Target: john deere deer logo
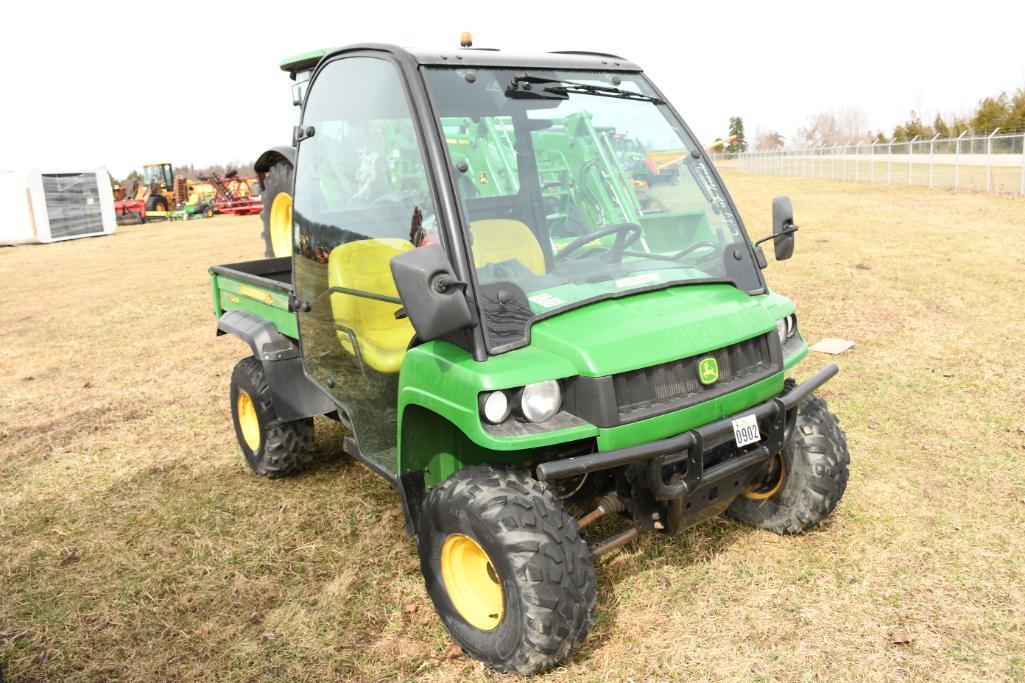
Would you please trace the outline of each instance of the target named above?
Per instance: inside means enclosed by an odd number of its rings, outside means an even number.
[[[702,384],[709,385],[717,381],[719,377],[719,370],[717,360],[713,357],[707,357],[700,360],[698,368],[699,379]]]

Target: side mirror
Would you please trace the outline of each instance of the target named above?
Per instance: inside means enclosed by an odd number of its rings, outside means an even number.
[[[772,204],[773,226],[774,254],[777,261],[789,259],[793,254],[795,243],[795,233],[797,228],[794,224],[792,204],[788,196],[775,197]]]
[[[443,248],[439,245],[433,244],[414,249],[395,256],[390,262],[391,271],[400,297],[418,338],[422,341],[428,341],[465,328],[470,325],[473,319],[465,295],[466,283],[457,280],[452,273],[452,267]]]

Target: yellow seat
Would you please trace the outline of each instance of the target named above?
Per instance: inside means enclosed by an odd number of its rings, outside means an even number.
[[[473,238],[472,252],[476,268],[489,263],[495,264],[514,259],[518,260],[536,274],[541,275],[546,271],[543,251],[539,242],[529,228],[522,222],[509,219],[486,219],[472,222],[470,227]]]
[[[408,319],[395,319],[394,313],[399,308],[398,304],[348,294],[333,293],[329,296],[336,326],[339,342],[350,353],[355,353],[350,331],[355,338],[362,362],[381,373],[394,373],[399,371],[403,357],[414,334],[412,326]],[[414,248],[407,240],[387,238],[349,242],[333,249],[328,259],[328,279],[330,287],[338,287],[396,297],[398,293],[390,269],[390,261],[394,256]]]

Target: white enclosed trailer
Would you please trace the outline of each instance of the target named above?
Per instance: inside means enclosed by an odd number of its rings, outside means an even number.
[[[0,171],[0,245],[43,243],[113,233],[116,227],[113,196],[109,176],[104,166],[83,171]]]

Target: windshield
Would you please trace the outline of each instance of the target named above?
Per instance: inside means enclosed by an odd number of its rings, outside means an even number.
[[[160,185],[170,186],[171,182],[167,165],[148,165],[144,167],[144,181],[147,186]]]
[[[751,293],[764,287],[742,229],[715,175],[711,172],[693,139],[640,74],[436,68],[425,72],[457,175],[458,195],[467,220],[488,349],[495,352],[525,344],[530,323],[538,318],[601,299],[656,288],[707,281],[726,282]]]

